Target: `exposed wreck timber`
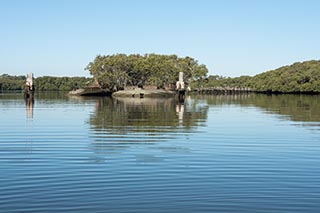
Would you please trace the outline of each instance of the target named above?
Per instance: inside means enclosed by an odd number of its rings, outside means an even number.
[[[111,95],[114,97],[125,97],[142,98],[146,97],[163,98],[174,97],[176,93],[177,92],[167,90],[157,89],[143,90],[145,89],[136,88],[138,89],[128,90],[123,90],[115,92]]]
[[[106,89],[102,89],[99,87],[85,87],[87,88],[83,88],[75,90],[69,92],[68,95],[85,96],[98,96],[111,95],[111,93],[110,91]]]

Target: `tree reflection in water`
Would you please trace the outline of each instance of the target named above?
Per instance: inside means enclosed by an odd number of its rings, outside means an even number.
[[[197,96],[193,97],[196,99],[205,100],[209,106],[226,105],[234,104],[243,106],[244,107],[255,107],[261,109],[267,113],[278,114],[280,119],[288,119],[293,121],[302,122],[320,122],[320,95],[300,95],[288,94],[276,95],[254,94],[242,94],[240,95],[214,95],[210,96],[206,95]]]
[[[147,144],[151,145],[157,142],[167,142],[158,144],[152,148],[164,153],[188,153],[190,150],[182,145],[188,136],[196,131],[197,126],[204,124],[207,118],[208,106],[201,103],[204,101],[194,101],[189,98],[182,106],[176,99],[122,98],[101,98],[96,100],[95,110],[90,116],[89,121],[93,140],[91,146],[95,153],[94,158],[94,162],[108,160],[109,157],[116,156],[121,153],[123,155],[130,147],[134,146],[138,147],[133,154],[135,162],[157,162],[163,160],[161,157],[156,155],[148,150]],[[174,144],[169,145],[168,142]]]
[[[276,115],[279,119],[284,120],[289,120],[294,122],[293,126],[294,125],[298,125],[306,127],[313,130],[320,131],[320,95],[310,95],[288,94],[273,95],[257,94],[251,94],[229,95],[199,95],[192,97],[199,100],[204,100],[211,107],[221,107],[224,105],[239,105],[242,107],[254,107],[261,110],[265,113]]]
[[[25,98],[26,109],[26,113],[27,119],[32,119],[33,117],[34,100],[34,99],[33,95],[30,97]]]
[[[90,123],[94,130],[98,132],[104,131],[110,134],[128,135],[129,134],[143,133],[147,134],[158,135],[164,138],[163,133],[178,132],[188,132],[193,131],[195,127],[201,123],[206,121],[207,117],[208,106],[204,105],[200,107],[198,106],[198,102],[190,99],[181,105],[176,99],[165,99],[145,98],[141,99],[135,98],[102,98],[97,100],[95,112],[90,117]]]

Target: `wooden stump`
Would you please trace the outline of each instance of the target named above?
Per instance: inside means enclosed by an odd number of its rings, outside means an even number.
[[[179,90],[178,93],[178,98],[180,103],[184,102],[185,96],[185,90]]]

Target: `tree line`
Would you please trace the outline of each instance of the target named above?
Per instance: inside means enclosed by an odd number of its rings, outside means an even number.
[[[310,60],[312,61],[298,62],[288,66],[284,66],[274,70],[269,71],[253,76],[242,76],[234,78],[228,78],[216,75],[201,79],[194,83],[193,86],[198,89],[205,88],[247,88],[251,90],[256,92],[275,93],[320,93],[320,60]]]
[[[279,92],[283,93],[306,92],[320,92],[320,60],[311,60],[313,61],[299,62],[295,63],[289,66],[284,66],[272,71],[262,73],[257,75],[253,77],[252,82],[251,80],[250,85],[255,91],[262,92]]]
[[[92,78],[80,77],[62,77],[42,76],[44,77],[39,77],[34,79],[35,90],[40,91],[68,91],[73,90],[84,87],[90,83],[92,82]],[[6,74],[4,74],[0,76],[0,90],[23,90],[25,85],[26,77],[27,76],[13,76]]]
[[[113,90],[113,91],[121,89],[127,86],[139,86],[141,87],[149,85],[155,86],[159,88],[163,88],[176,83],[180,71],[184,72],[184,82],[189,83],[200,79],[206,76],[208,72],[208,70],[204,64],[198,64],[198,61],[188,56],[186,57],[179,57],[175,55],[145,54],[146,55],[134,54],[129,55],[123,54],[116,54],[114,55],[105,55],[107,56],[98,55],[93,62],[90,62],[86,68],[102,88]]]
[[[20,90],[22,89],[24,85],[26,80],[26,76],[13,76],[6,74],[2,74],[0,77],[0,90]]]
[[[34,82],[35,86],[35,90],[42,91],[69,91],[74,90],[85,87],[86,86],[92,82],[92,78],[80,77],[60,77],[42,76],[44,77],[40,77],[36,78]]]
[[[151,85],[160,88],[174,84],[177,80],[179,71],[184,72],[184,80],[192,89],[213,88],[246,88],[257,92],[280,93],[320,93],[320,60],[314,60],[302,62],[298,62],[288,66],[285,66],[253,76],[242,76],[233,78],[214,75],[207,76],[208,71],[205,65],[200,64],[194,59],[190,57],[179,57],[176,55],[160,55],[156,54],[134,55],[117,54],[104,56],[98,55],[85,69],[89,71],[93,78],[77,77],[56,77],[46,76],[35,78],[34,82],[36,90],[41,91],[59,90],[68,91],[85,87],[94,81],[98,82],[101,87],[112,90],[118,90],[128,86],[142,86]],[[3,73],[0,77],[0,90],[20,90],[24,88],[26,76],[11,76]]]

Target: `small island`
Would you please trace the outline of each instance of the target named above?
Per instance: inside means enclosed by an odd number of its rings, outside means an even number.
[[[176,55],[170,55],[148,54],[142,55],[136,54],[130,55],[120,54],[103,56],[98,55],[86,68],[94,78],[96,83],[101,89],[105,89],[113,92],[113,96],[130,97],[171,97],[175,95],[178,88],[176,84],[180,82],[187,86],[196,81],[206,76],[208,72],[208,70],[205,65],[199,65],[197,60],[190,57],[179,57]],[[180,76],[181,72],[184,74]]]

